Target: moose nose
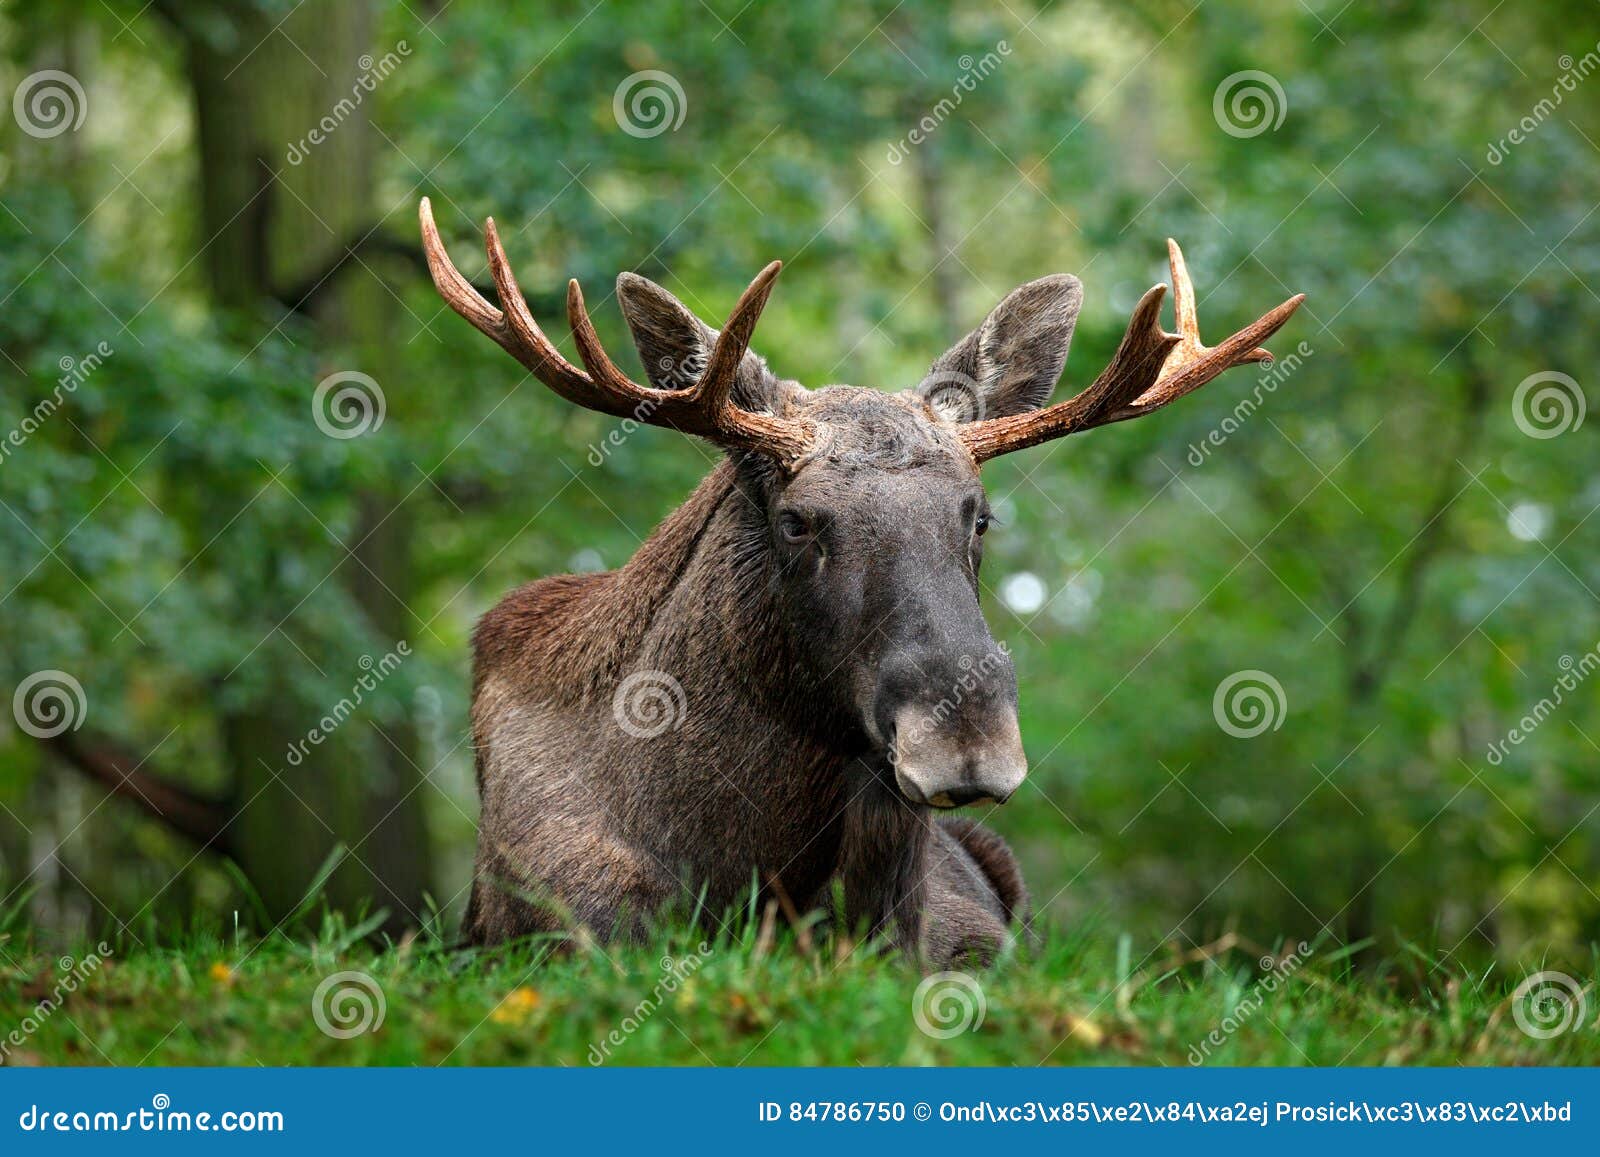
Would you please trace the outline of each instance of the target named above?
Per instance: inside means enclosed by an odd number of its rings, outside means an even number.
[[[948,789],[942,795],[950,801],[950,806],[955,807],[964,806],[991,799],[983,789],[974,786]],[[1002,799],[992,801],[1000,804],[1006,801]]]
[[[986,720],[986,728],[969,736],[961,729],[919,730],[913,718],[898,718],[891,754],[897,785],[904,796],[913,803],[942,808],[966,806],[983,801],[1005,803],[1026,776],[1027,765],[1014,712],[1007,711]]]

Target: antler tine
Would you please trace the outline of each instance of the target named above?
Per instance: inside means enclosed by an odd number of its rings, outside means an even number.
[[[587,311],[580,283],[575,278],[569,280],[567,292],[567,311],[569,325],[580,357],[591,376],[605,392],[616,397],[624,406],[624,413],[660,392],[634,382],[613,363],[604,349]]]
[[[635,384],[618,370],[604,351],[587,312],[581,289],[575,279],[568,284],[568,314],[580,355],[600,388],[634,407],[635,415],[646,414],[648,422],[709,438],[722,444],[767,452],[787,461],[799,456],[809,443],[809,434],[803,423],[745,411],[730,402],[737,372],[782,263],[773,261],[754,279],[741,296],[716,342],[696,383],[678,390],[660,390]]]
[[[1305,298],[1297,294],[1212,348],[1200,341],[1194,290],[1183,255],[1175,240],[1168,240],[1177,333],[1167,333],[1158,322],[1166,287],[1158,285],[1147,291],[1136,307],[1114,357],[1092,384],[1074,397],[1045,409],[961,425],[959,434],[978,462],[1097,426],[1143,416],[1195,390],[1232,366],[1271,359],[1270,353],[1258,345],[1280,329]]]
[[[1181,339],[1191,342],[1194,347],[1203,349],[1199,338],[1198,323],[1194,291],[1183,253],[1175,239],[1168,238],[1167,242],[1174,295],[1175,319]],[[1266,349],[1257,347],[1237,359],[1235,363],[1270,361],[1272,356]],[[1303,300],[1303,293],[1293,300]]]
[[[1169,358],[1149,390],[1134,399],[1133,405],[1146,412],[1170,403],[1205,384],[1223,371],[1237,365],[1271,360],[1271,353],[1258,345],[1280,329],[1304,299],[1304,294],[1295,295],[1215,347],[1207,347],[1200,341],[1192,285],[1183,255],[1176,241],[1168,238],[1170,267],[1173,275],[1179,350],[1177,355]],[[1139,416],[1131,412],[1123,417]]]
[[[757,321],[769,297],[781,263],[771,262],[746,288],[716,340],[700,379],[690,388],[659,390],[634,382],[614,364],[604,350],[590,318],[577,280],[568,282],[567,309],[574,340],[587,372],[569,363],[543,333],[526,305],[492,218],[485,224],[485,246],[501,308],[491,305],[454,266],[445,249],[426,196],[418,206],[425,253],[436,288],[451,308],[506,350],[560,396],[587,408],[704,437],[720,444],[769,454],[786,465],[798,460],[811,445],[812,429],[804,419],[745,411],[732,403],[732,390]]]
[[[486,301],[452,263],[446,251],[433,216],[430,199],[424,196],[419,203],[419,216],[425,255],[433,281],[440,295],[451,308],[481,331],[504,346],[501,311]]]
[[[446,252],[432,212],[430,200],[425,196],[418,207],[425,252],[434,283],[448,305],[485,335],[491,338],[557,393],[578,404],[590,405],[596,389],[588,376],[566,361],[548,341],[532,318],[510,268],[491,217],[486,223],[485,234],[490,268],[503,309],[492,306],[456,268]]]
[[[1097,419],[1130,403],[1156,380],[1171,351],[1182,339],[1166,332],[1160,326],[1160,315],[1167,287],[1159,284],[1146,291],[1132,313],[1128,327],[1110,363],[1078,397],[1098,404],[1084,407],[1084,418]],[[1183,297],[1175,292],[1175,304],[1182,306]]]
[[[1173,289],[1175,321],[1180,339],[1199,345],[1198,321],[1194,291],[1183,254],[1175,239],[1167,238],[1169,265]]]
[[[510,344],[501,342],[525,366],[560,395],[578,404],[591,405],[596,392],[593,382],[581,371],[566,360],[543,333],[531,315],[503,247],[493,217],[485,221],[485,243],[490,269],[502,307],[504,328],[512,339]]]
[[[748,348],[756,324],[769,298],[775,281],[782,268],[782,261],[772,261],[760,272],[741,295],[716,341],[695,389],[695,399],[712,414],[722,414],[730,409],[730,400],[739,367]]]

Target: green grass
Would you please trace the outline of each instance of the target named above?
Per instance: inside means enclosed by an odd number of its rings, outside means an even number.
[[[1415,950],[1358,971],[1334,945],[1317,945],[1301,965],[1266,988],[1258,950],[1226,940],[1187,954],[1096,931],[1046,933],[1040,945],[973,974],[983,996],[983,1022],[944,1040],[919,1030],[912,1006],[921,975],[902,961],[821,935],[815,947],[753,921],[713,940],[700,960],[698,935],[664,935],[649,949],[527,943],[492,952],[464,951],[425,937],[375,950],[359,928],[329,918],[316,935],[228,941],[198,936],[166,949],[123,943],[18,1045],[5,1039],[62,980],[62,953],[37,949],[24,928],[0,938],[0,1038],[9,1064],[157,1065],[536,1064],[588,1066],[602,1048],[604,1064],[1183,1065],[1214,1030],[1224,1042],[1210,1047],[1206,1064],[1600,1064],[1600,1033],[1589,1022],[1549,1040],[1531,1039],[1515,1025],[1509,999],[1516,977],[1455,972]],[[341,1040],[319,1029],[311,1004],[319,983],[340,970],[364,972],[381,988],[386,1012],[380,1028]],[[1253,1008],[1229,1034],[1221,1023],[1243,1001]],[[1592,1010],[1596,969],[1579,979]],[[663,968],[663,956],[679,962],[680,984]],[[1140,957],[1159,948],[1141,971]]]

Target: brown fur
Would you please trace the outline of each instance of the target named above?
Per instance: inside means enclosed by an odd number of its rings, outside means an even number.
[[[476,944],[581,924],[601,936],[639,936],[648,921],[674,909],[717,917],[741,900],[754,879],[815,907],[841,884],[846,920],[934,963],[992,958],[1011,941],[1010,925],[1027,919],[1027,894],[1014,858],[999,837],[968,820],[936,822],[927,802],[1010,793],[1021,776],[1014,672],[984,626],[976,598],[983,504],[975,465],[924,388],[900,396],[841,386],[813,392],[775,378],[752,353],[739,373],[738,404],[782,414],[803,411],[819,434],[811,457],[787,471],[756,454],[733,452],[616,572],[546,578],[516,589],[482,619],[474,635],[473,726],[482,809],[475,882],[463,932]],[[1009,410],[1042,403],[1059,372],[1076,307],[1076,282],[1049,278],[1018,291],[934,369],[974,375],[977,403]],[[655,385],[677,387],[672,367],[701,365],[712,333],[657,286],[625,276],[618,292]],[[613,700],[631,680],[670,678],[682,689],[682,711],[668,695],[670,725],[651,735],[627,727]],[[783,537],[801,516],[812,537]]]

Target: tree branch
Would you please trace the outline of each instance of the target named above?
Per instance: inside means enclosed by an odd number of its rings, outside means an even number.
[[[233,817],[224,803],[202,797],[143,767],[141,761],[116,742],[103,736],[85,739],[70,731],[59,736],[41,739],[40,744],[91,779],[101,784],[113,795],[129,800],[176,832],[204,847],[227,855],[230,850],[227,828]]]
[[[1254,456],[1243,454],[1235,457],[1251,486],[1257,503],[1264,511],[1287,510],[1279,525],[1300,528],[1301,534],[1281,536],[1296,543],[1292,549],[1295,558],[1309,563],[1332,598],[1335,609],[1326,628],[1348,648],[1358,646],[1367,626],[1364,611],[1355,592],[1355,582],[1348,565],[1348,552],[1337,548],[1318,553],[1307,546],[1325,540],[1328,536],[1310,517],[1304,500],[1293,502]],[[1340,635],[1333,627],[1342,619],[1347,626],[1349,638]],[[1288,553],[1269,548],[1286,557]]]

